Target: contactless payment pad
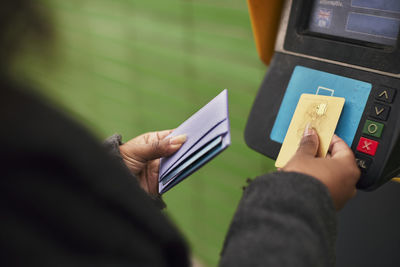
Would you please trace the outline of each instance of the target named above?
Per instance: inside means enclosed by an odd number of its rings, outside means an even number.
[[[274,124],[270,136],[271,139],[279,143],[283,143],[298,102],[302,94],[307,94],[331,96],[344,98],[345,102],[335,133],[345,141],[350,146],[351,146],[358,127],[372,87],[370,83],[348,78],[341,76],[300,66],[296,66],[291,77]]]
[[[309,94],[302,94],[298,103],[285,138],[275,164],[276,167],[280,168],[285,166],[286,164],[296,152],[306,127],[310,127],[315,129],[319,136],[319,149],[317,153],[317,157],[325,157],[328,151],[330,143],[338,122],[345,100],[344,98]]]

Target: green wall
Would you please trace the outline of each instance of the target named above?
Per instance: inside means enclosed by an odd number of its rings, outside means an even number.
[[[245,180],[272,169],[273,162],[251,150],[245,144],[243,138],[244,127],[253,101],[266,69],[258,58],[253,40],[248,12],[245,0],[194,1],[188,0],[138,0],[98,1],[80,0],[67,1],[59,0],[49,0],[55,15],[55,24],[58,36],[51,63],[45,66],[35,59],[26,57],[26,69],[32,78],[52,100],[68,111],[100,139],[104,138],[116,132],[121,133],[126,140],[144,132],[176,127],[225,88],[229,88],[230,116],[233,146],[164,196],[168,206],[166,211],[173,221],[178,225],[190,244],[195,257],[206,266],[213,266],[217,264],[225,235],[245,184]]]

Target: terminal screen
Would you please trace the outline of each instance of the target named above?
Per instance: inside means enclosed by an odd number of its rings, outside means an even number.
[[[309,31],[326,35],[335,36],[372,43],[390,46],[395,46],[396,44],[400,26],[400,0],[315,0],[312,8],[309,26]]]

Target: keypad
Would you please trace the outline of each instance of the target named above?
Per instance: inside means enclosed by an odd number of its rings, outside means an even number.
[[[373,163],[373,157],[368,157],[376,154],[379,144],[379,140],[374,140],[366,137],[366,136],[371,137],[375,139],[381,139],[382,137],[385,126],[385,122],[389,119],[391,107],[389,103],[393,103],[394,99],[396,95],[396,90],[385,86],[380,86],[375,90],[374,97],[375,98],[373,104],[370,108],[368,115],[371,119],[367,119],[364,123],[362,130],[362,136],[359,141],[357,146],[356,161],[358,166],[362,172],[366,172]]]

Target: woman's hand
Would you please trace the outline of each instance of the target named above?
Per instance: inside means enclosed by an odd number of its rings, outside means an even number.
[[[126,165],[130,170],[139,180],[140,185],[149,195],[158,196],[158,179],[160,158],[172,155],[174,153],[179,149],[186,140],[186,135],[181,135],[170,138],[166,138],[173,130],[166,130],[164,131],[146,133],[132,139],[119,147],[121,155]]]
[[[330,146],[328,154],[326,158],[317,158],[316,156],[319,144],[319,137],[315,130],[307,127],[305,131],[299,147],[296,153],[282,170],[304,173],[314,177],[327,186],[337,210],[340,210],[346,203],[350,199],[356,194],[356,184],[360,176],[360,171],[357,166],[353,152],[342,139],[335,135],[333,137]]]

